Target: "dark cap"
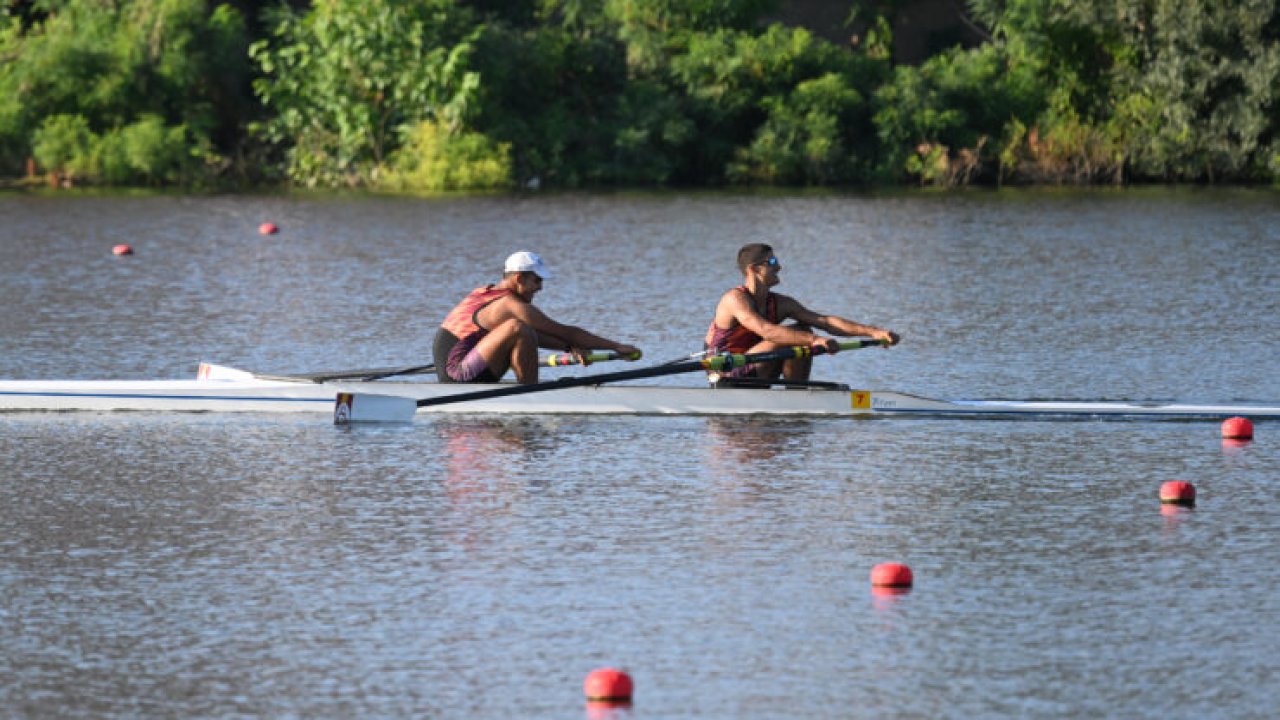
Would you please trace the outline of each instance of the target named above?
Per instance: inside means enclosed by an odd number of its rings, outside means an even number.
[[[737,261],[739,269],[745,273],[748,267],[762,263],[767,262],[769,256],[773,253],[773,249],[770,245],[761,243],[752,243],[743,246],[738,252]]]

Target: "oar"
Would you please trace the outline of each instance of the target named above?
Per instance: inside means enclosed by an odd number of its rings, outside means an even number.
[[[436,366],[432,363],[425,365],[328,371],[287,375],[254,374],[256,378],[270,380],[303,380],[318,383],[339,380],[357,379],[361,381],[372,381],[391,377],[426,373],[434,371]],[[579,364],[578,358],[571,354],[553,354],[539,358],[539,366],[555,367]],[[590,363],[609,361],[625,357],[621,354],[613,351],[591,353],[586,356]],[[625,359],[634,360],[640,359],[640,354],[635,352],[634,356],[626,356]]]
[[[667,366],[690,360],[696,360],[704,358],[711,352],[708,350],[704,350],[685,355],[665,362],[660,364],[662,366]]]
[[[458,393],[416,400],[412,398],[361,393],[338,393],[335,406],[334,423],[341,425],[357,422],[409,422],[418,408],[553,390],[656,377],[700,370],[723,371],[757,363],[808,357],[826,352],[821,347],[795,346],[768,352],[752,354],[720,354],[702,359],[633,370],[586,376],[562,378],[553,381],[524,385],[516,384],[484,390]],[[840,349],[849,350],[872,346],[885,345],[883,341],[865,338],[839,342]]]
[[[317,383],[323,383],[328,381],[358,379],[364,381],[373,380],[396,376],[420,374],[434,371],[436,365],[432,364],[422,365],[328,371],[282,375],[254,373],[255,378],[267,380],[305,381]]]
[[[613,351],[591,353],[586,355],[588,363],[593,363],[623,359],[632,361],[641,359],[642,353],[638,351],[630,354],[624,354]],[[578,358],[574,354],[564,353],[566,354],[550,355],[541,358],[539,362],[540,366],[554,367],[580,364]]]

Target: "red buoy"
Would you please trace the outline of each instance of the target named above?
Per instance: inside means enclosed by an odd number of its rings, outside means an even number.
[[[873,587],[900,588],[910,588],[913,583],[913,574],[908,566],[898,563],[882,563],[874,566],[871,572],[871,583]]]
[[[631,699],[633,691],[633,681],[626,672],[612,668],[604,668],[595,670],[588,674],[584,682],[584,692],[588,700],[597,701],[626,701]]]
[[[1236,416],[1226,419],[1222,424],[1222,437],[1229,439],[1245,440],[1253,438],[1253,424],[1248,418]]]
[[[272,235],[278,233],[279,229],[276,224],[269,222],[264,222],[259,227],[259,233],[263,235]]]
[[[1168,481],[1162,484],[1159,494],[1161,503],[1188,506],[1195,505],[1196,488],[1189,482],[1183,481]]]
[[[118,256],[125,255],[129,255],[133,254],[133,250],[129,244],[116,244],[112,250],[113,254]]]

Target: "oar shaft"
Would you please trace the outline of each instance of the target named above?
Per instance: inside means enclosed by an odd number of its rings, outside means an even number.
[[[277,375],[254,373],[255,377],[266,380],[301,380],[319,383],[337,380],[346,380],[350,379],[371,380],[394,376],[426,373],[435,369],[434,363],[424,365],[358,369],[314,372],[288,375]]]
[[[721,371],[756,363],[807,357],[826,353],[822,347],[795,346],[758,354],[721,354],[702,359],[646,368],[587,376],[563,378],[548,382],[513,386],[420,399],[416,401],[417,407],[423,407],[560,389],[663,376],[700,370]],[[884,345],[882,341],[870,339],[859,339],[840,342],[840,349],[849,350],[875,345]]]
[[[435,364],[328,371],[283,375],[255,374],[257,378],[269,380],[303,380],[319,383],[338,380],[358,379],[364,381],[369,381],[396,376],[426,373],[435,370]],[[556,367],[580,364],[574,354],[550,354],[539,359],[539,365],[549,367]],[[602,351],[587,355],[588,360],[593,363],[621,359],[636,360],[640,359],[640,353],[629,356],[613,351]]]
[[[590,363],[609,361],[620,359],[633,360],[638,360],[642,357],[640,351],[629,355],[611,351],[589,353],[586,357]],[[576,355],[570,353],[549,355],[540,359],[539,365],[549,367],[556,367],[580,364]]]

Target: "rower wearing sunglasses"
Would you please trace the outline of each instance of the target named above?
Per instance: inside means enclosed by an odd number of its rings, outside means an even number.
[[[538,347],[568,351],[583,365],[590,364],[590,352],[594,349],[613,350],[631,361],[641,356],[638,348],[596,335],[576,326],[562,324],[552,319],[532,304],[534,296],[552,276],[540,255],[522,250],[513,254],[505,261],[502,282],[474,289],[448,315],[437,332],[433,347],[439,381],[469,383],[496,382],[510,369],[514,369],[517,382],[529,385],[538,381]]]
[[[779,283],[780,261],[769,244],[753,243],[743,246],[738,252],[737,263],[744,276],[744,283],[728,291],[721,297],[705,339],[706,353],[761,353],[798,345],[820,347],[828,353],[839,352],[837,340],[816,334],[811,328],[819,329],[836,336],[867,336],[894,345],[901,339],[896,333],[883,328],[859,323],[839,316],[816,313],[789,296],[771,292],[771,288]],[[760,363],[709,376],[710,381],[733,383],[744,379],[771,380],[781,377],[788,381],[807,381],[810,373],[811,358],[797,358],[779,362]],[[788,319],[796,322],[784,325]]]

